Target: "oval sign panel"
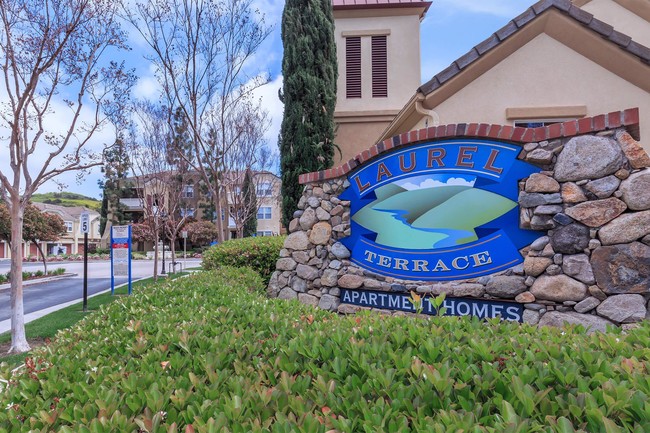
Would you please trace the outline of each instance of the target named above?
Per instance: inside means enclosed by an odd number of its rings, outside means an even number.
[[[506,143],[466,139],[434,142],[408,147],[361,166],[347,177],[351,184],[339,198],[351,201],[351,235],[341,241],[351,250],[351,261],[367,270],[386,276],[411,280],[445,281],[472,278],[504,270],[524,261],[519,251],[539,236],[539,232],[519,229],[518,181],[541,169],[516,158],[521,148]]]

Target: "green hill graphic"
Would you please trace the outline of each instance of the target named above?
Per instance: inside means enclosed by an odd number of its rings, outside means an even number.
[[[406,190],[395,185],[388,185],[376,190],[377,199],[353,215],[353,220],[365,228],[377,234],[376,242],[385,246],[408,249],[432,249],[460,245],[477,240],[474,229],[505,214],[516,206],[516,202],[494,193],[465,186],[446,186],[414,190]]]
[[[396,184],[392,183],[379,188],[375,192],[377,197],[377,201],[385,200],[397,194],[405,192],[407,190],[400,186]]]
[[[372,207],[377,210],[401,210],[408,212],[402,216],[410,224],[428,211],[448,200],[455,195],[469,188],[468,186],[446,186],[441,187],[412,190],[403,190],[403,192],[393,195],[382,201],[378,201]]]

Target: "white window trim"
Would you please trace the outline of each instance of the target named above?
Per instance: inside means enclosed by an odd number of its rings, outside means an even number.
[[[258,208],[257,217],[258,220],[271,220],[273,217],[273,211],[272,207],[268,206],[262,206]],[[268,216],[267,218],[267,213],[263,210],[268,209]]]

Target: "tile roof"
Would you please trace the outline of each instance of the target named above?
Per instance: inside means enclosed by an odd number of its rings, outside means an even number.
[[[77,206],[69,207],[63,206],[47,203],[33,202],[32,204],[43,212],[55,212],[61,214],[65,219],[72,220],[78,219],[83,212],[88,212],[92,218],[99,216],[98,212],[82,206]]]
[[[650,49],[632,40],[629,36],[617,31],[610,25],[597,19],[591,14],[572,4],[570,0],[541,0],[526,10],[488,38],[474,47],[467,53],[455,61],[449,66],[420,87],[418,91],[426,95],[434,91],[481,57],[483,55],[496,47],[529,23],[548,10],[554,8],[572,18],[589,29],[597,33],[603,38],[618,45],[622,49],[639,58],[645,63],[650,64]],[[332,0],[336,1],[356,1],[354,0]]]
[[[431,1],[415,0],[332,0],[332,3],[334,10],[364,9],[387,8],[419,7],[424,7],[426,12],[431,4]]]

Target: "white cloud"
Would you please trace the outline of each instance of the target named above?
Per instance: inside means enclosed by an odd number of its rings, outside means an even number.
[[[161,94],[162,88],[159,83],[155,76],[144,76],[139,78],[133,89],[133,96],[138,99],[155,99]]]
[[[65,190],[98,197],[99,191],[96,182],[100,175],[100,167],[95,167],[85,174],[78,171],[66,172],[59,175],[51,181],[42,186],[37,192],[57,191],[62,188],[58,185],[63,184]],[[50,105],[50,111],[45,115],[43,124],[46,134],[53,134],[60,137],[66,134],[73,117],[73,111],[62,100],[53,100]],[[85,138],[84,125],[90,125],[94,120],[94,112],[92,107],[85,106],[82,110],[77,125],[77,138],[73,137],[66,148],[60,156],[56,157],[49,163],[48,170],[62,166],[64,162],[63,157],[75,150],[81,139]],[[28,170],[31,177],[35,178],[44,166],[53,148],[42,137],[36,146],[36,151],[28,157]],[[114,129],[110,125],[106,125],[101,129],[95,132],[90,141],[83,147],[89,152],[101,154],[105,146],[113,143],[115,135]],[[3,138],[3,142],[0,146],[0,153],[8,155],[8,145],[6,124],[0,127],[0,134]],[[0,171],[12,179],[8,156],[0,159]]]
[[[463,186],[474,187],[475,179],[470,181],[464,178],[453,178],[453,177],[446,180],[445,182],[429,178],[419,183],[406,182],[399,185],[408,190],[425,189],[429,188],[433,188],[445,186]]]
[[[497,16],[513,18],[523,11],[534,2],[531,0],[438,0],[436,3],[438,9],[457,10],[457,11],[484,14],[488,14]]]
[[[278,91],[282,88],[283,82],[283,77],[280,75],[267,84],[258,88],[254,92],[255,97],[261,100],[262,107],[268,111],[270,118],[271,124],[265,135],[270,147],[273,151],[277,151],[277,140],[283,116],[283,103],[279,100]]]

